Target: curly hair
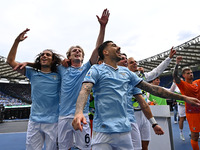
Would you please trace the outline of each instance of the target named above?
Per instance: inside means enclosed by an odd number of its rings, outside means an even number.
[[[52,57],[51,70],[53,72],[57,72],[57,66],[60,65],[62,60],[61,59],[61,55],[57,54],[58,53],[52,52],[54,51],[50,49],[47,49],[43,51],[50,51],[52,53]],[[33,69],[34,67],[37,71],[41,70],[41,67],[40,58],[42,54],[43,53],[41,53],[37,55],[35,61],[33,65]]]

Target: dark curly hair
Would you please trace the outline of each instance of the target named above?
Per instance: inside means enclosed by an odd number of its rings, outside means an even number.
[[[52,53],[52,57],[51,70],[53,72],[57,72],[57,66],[60,65],[62,60],[61,59],[62,56],[54,52],[52,52],[54,51],[50,49],[47,49],[43,51],[50,51]],[[33,65],[33,69],[34,67],[37,71],[41,70],[40,58],[42,54],[43,53],[41,53],[37,55],[35,61]]]

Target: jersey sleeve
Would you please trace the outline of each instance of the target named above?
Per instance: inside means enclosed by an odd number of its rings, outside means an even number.
[[[172,60],[168,57],[155,68],[151,71],[146,73],[147,72],[144,73],[146,81],[148,82],[153,80],[159,76],[160,76],[170,63],[171,61]]]
[[[137,88],[138,87],[133,87],[131,93],[132,91],[132,95],[135,95],[142,94],[142,93],[141,89]]]
[[[29,77],[30,82],[31,80],[32,74],[34,70],[32,70],[34,69],[30,67],[26,67],[26,74],[25,74],[28,79]]]
[[[129,72],[131,73],[131,85],[134,87],[140,83],[143,79],[139,77],[134,73],[133,72]]]
[[[87,73],[84,79],[83,83],[88,82],[95,84],[98,80],[99,76],[98,70],[93,66],[92,66]]]

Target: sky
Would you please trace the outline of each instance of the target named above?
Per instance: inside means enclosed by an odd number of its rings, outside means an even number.
[[[200,1],[196,0],[136,0],[76,0],[7,0],[1,2],[0,9],[0,56],[7,57],[10,49],[15,39],[21,32],[27,28],[31,29],[27,34],[28,38],[21,42],[18,48],[16,60],[20,62],[28,61],[30,62],[34,61],[36,55],[43,51],[45,49],[52,49],[61,55],[66,56],[66,51],[73,45],[79,45],[85,50],[85,57],[84,62],[88,61],[95,46],[100,26],[97,20],[96,15],[100,16],[106,7],[110,13],[109,21],[106,28],[105,40],[111,40],[121,47],[121,52],[126,53],[128,57],[133,57],[138,61],[168,50],[173,46],[177,46],[199,35],[200,31],[199,7]]]

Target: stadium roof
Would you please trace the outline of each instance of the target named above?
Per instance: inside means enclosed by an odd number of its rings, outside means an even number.
[[[177,46],[173,48],[177,50],[176,54],[172,60],[170,64],[165,71],[165,73],[168,73],[172,71],[175,65],[176,61],[176,56],[182,56],[183,58],[183,59],[180,64],[181,67],[189,66],[190,67],[195,71],[200,70],[200,35],[196,37],[178,46]],[[166,51],[151,57],[138,61],[138,66],[143,67],[145,72],[148,72],[152,70],[157,66],[165,59],[169,56],[170,50],[168,50]]]
[[[0,79],[1,81],[5,81],[6,83],[6,81],[14,83],[18,83],[19,81],[27,83],[28,82],[28,78],[25,77],[25,76],[21,74],[16,71],[14,71],[10,65],[6,63],[6,58],[2,56],[0,56]]]
[[[183,59],[181,63],[180,64],[181,67],[188,66],[194,69],[193,70],[193,71],[198,70],[200,70],[200,35],[196,37],[178,46],[177,46],[173,48],[177,50],[175,57],[178,56],[178,55],[183,57]],[[20,82],[20,81],[24,82],[28,82],[30,80],[23,75],[22,75],[16,71],[13,71],[12,67],[9,66],[6,62],[6,58],[2,56],[0,56],[0,79],[1,81],[5,80],[11,82]],[[141,67],[143,67],[145,72],[148,72],[152,70],[157,66],[166,58],[169,56],[170,50],[168,50],[166,51],[151,57],[138,61],[138,65]],[[164,73],[171,73],[171,72],[175,65],[176,59],[172,59],[171,63],[170,64],[167,68]]]

